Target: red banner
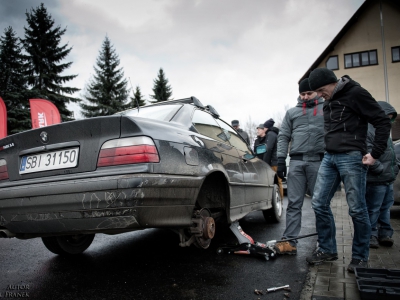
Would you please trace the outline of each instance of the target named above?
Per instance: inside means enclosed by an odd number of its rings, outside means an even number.
[[[56,106],[51,102],[47,100],[41,99],[30,99],[31,116],[32,122],[32,129],[39,128],[54,124],[57,124],[61,122],[60,114]]]
[[[0,139],[1,139],[7,136],[7,112],[5,104],[1,97],[0,98]]]

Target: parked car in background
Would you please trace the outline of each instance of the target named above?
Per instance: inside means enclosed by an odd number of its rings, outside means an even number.
[[[212,106],[205,106],[195,97],[163,102],[122,112],[112,116],[99,117],[63,123],[15,134],[0,140],[0,237],[14,237],[22,239],[41,237],[44,244],[49,250],[57,254],[79,254],[89,247],[96,233],[115,234],[148,228],[170,228],[180,235],[180,246],[196,245],[201,248],[208,248],[215,232],[215,219],[230,223],[242,218],[252,211],[261,210],[267,220],[279,221],[282,213],[282,200],[279,195],[276,173],[266,163],[258,159],[246,143],[229,124],[223,121]]]
[[[398,175],[393,185],[394,199],[394,203],[398,205],[400,205],[400,175]],[[394,150],[396,155],[397,160],[400,161],[400,140],[397,140],[393,142],[394,146]]]

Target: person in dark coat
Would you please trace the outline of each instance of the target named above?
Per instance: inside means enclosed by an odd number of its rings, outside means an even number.
[[[266,142],[265,142],[267,149],[263,156],[263,160],[270,165],[272,169],[276,172],[277,172],[278,165],[277,150],[277,138],[279,133],[279,129],[278,128],[273,126],[276,122],[271,118],[265,122],[264,125],[264,129],[266,138]],[[282,180],[279,176],[278,179],[278,183],[280,191],[281,196],[282,200],[284,196],[283,189]]]
[[[371,227],[370,248],[379,248],[379,245],[391,247],[395,241],[392,239],[393,229],[390,223],[390,207],[394,204],[393,188],[393,184],[399,172],[398,161],[397,161],[392,140],[389,136],[387,143],[387,147],[384,153],[376,160],[375,164],[369,167],[367,175],[366,196],[366,201]],[[386,102],[382,101],[378,102],[392,123],[397,118],[397,113],[393,106]],[[368,128],[367,143],[368,151],[372,150],[375,133],[375,128],[369,124]]]
[[[232,120],[231,123],[232,126],[245,141],[248,145],[250,145],[250,141],[248,133],[244,131],[240,128],[240,125],[238,120]]]
[[[318,247],[312,255],[306,258],[307,262],[311,264],[317,264],[327,261],[332,261],[338,258],[336,239],[336,227],[330,204],[336,190],[341,181],[343,181],[350,215],[352,219],[354,231],[352,247],[352,258],[347,268],[347,272],[354,272],[355,267],[368,267],[369,247],[371,228],[365,199],[366,177],[368,167],[373,165],[386,149],[391,127],[390,121],[380,106],[367,90],[363,88],[356,82],[346,75],[338,79],[332,70],[325,68],[317,68],[310,73],[309,78],[310,88],[325,99],[323,107],[324,119],[324,129],[325,153],[319,169],[312,200],[312,205],[316,219],[316,228],[318,235]],[[372,149],[368,153],[366,140],[368,128],[368,123],[372,124],[376,131]]]

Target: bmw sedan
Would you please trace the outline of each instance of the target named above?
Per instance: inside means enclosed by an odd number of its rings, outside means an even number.
[[[180,235],[180,247],[193,245],[206,249],[214,236],[216,220],[231,223],[242,218],[251,212],[261,210],[267,220],[279,221],[282,213],[282,200],[279,195],[276,173],[266,163],[256,157],[250,148],[231,126],[222,120],[212,106],[204,106],[195,96],[185,99],[166,101],[122,112],[115,115],[67,122],[11,135],[0,140],[0,237],[26,239],[40,237],[47,249],[57,254],[68,255],[81,253],[89,247],[96,233],[117,234],[148,228],[170,228]],[[265,145],[259,145],[259,153],[265,152]]]

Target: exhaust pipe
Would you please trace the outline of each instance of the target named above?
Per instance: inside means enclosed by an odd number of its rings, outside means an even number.
[[[16,234],[13,233],[6,229],[0,229],[0,238],[11,238],[16,237]]]

